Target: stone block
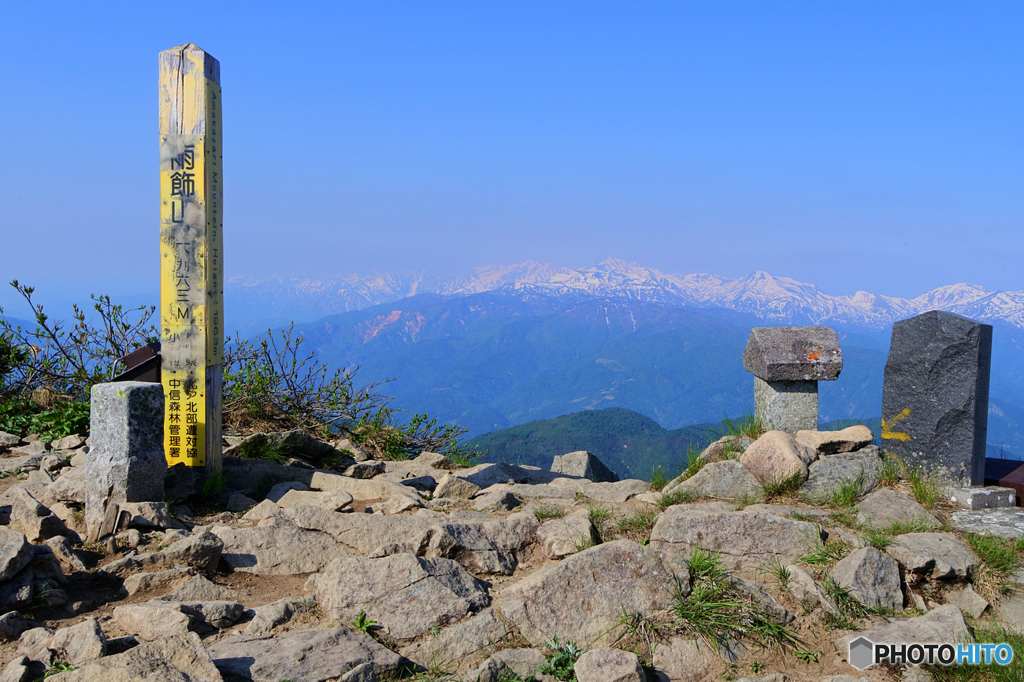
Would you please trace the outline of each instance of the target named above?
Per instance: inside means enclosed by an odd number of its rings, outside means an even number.
[[[755,417],[769,430],[785,431],[792,434],[802,430],[815,430],[818,426],[818,389],[816,381],[766,381],[755,375],[754,379]]]
[[[1015,489],[994,486],[982,487],[954,487],[949,488],[950,501],[959,505],[962,509],[973,510],[1015,507]]]
[[[91,399],[91,448],[86,465],[86,522],[91,534],[102,524],[108,503],[155,501],[163,498],[167,466],[163,449],[163,418],[164,404],[163,389],[160,384],[144,382],[121,382],[93,385]]]
[[[894,323],[883,387],[882,434],[883,448],[901,457],[910,464],[917,464],[966,484],[983,485],[992,336],[992,327],[946,312],[932,311]]]
[[[571,476],[577,476],[597,482],[614,482],[619,480],[619,476],[609,469],[595,456],[591,453],[586,451],[575,451],[562,455],[555,456],[550,470],[555,473],[560,473]]]
[[[838,337],[834,330],[825,326],[803,327],[761,327],[752,329],[743,357],[743,368],[766,382],[812,381],[837,379],[842,369],[843,363]]]

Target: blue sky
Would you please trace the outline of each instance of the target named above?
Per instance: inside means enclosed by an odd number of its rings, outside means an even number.
[[[479,265],[535,259],[580,268],[612,255],[675,273],[709,272],[734,278],[759,269],[817,284],[832,295],[864,290],[906,297],[961,280],[996,289],[1024,289],[1018,266],[1024,256],[1024,62],[1024,3],[435,2],[211,3],[7,3],[0,32],[0,116],[5,162],[0,168],[0,280],[18,279],[60,298],[105,291],[157,295],[157,52],[192,41],[221,60],[224,103],[226,273],[230,275],[422,269],[454,274]]]

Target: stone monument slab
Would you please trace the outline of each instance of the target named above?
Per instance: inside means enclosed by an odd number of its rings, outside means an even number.
[[[992,334],[992,326],[942,311],[932,311],[894,323],[890,350],[884,376],[882,410],[882,447],[912,464],[918,464],[963,483],[982,486],[984,473]]]

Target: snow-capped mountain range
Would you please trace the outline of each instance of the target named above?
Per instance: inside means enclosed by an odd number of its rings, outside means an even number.
[[[943,286],[910,299],[859,291],[851,295],[831,296],[813,285],[759,271],[735,280],[704,273],[684,275],[667,274],[635,263],[609,258],[589,268],[573,269],[532,261],[516,265],[494,265],[477,268],[469,275],[447,279],[427,272],[384,273],[310,278],[275,278],[235,277],[228,281],[226,296],[271,316],[275,314],[314,318],[365,308],[423,293],[457,296],[500,290],[523,290],[556,297],[586,295],[699,308],[723,308],[752,314],[768,322],[808,324],[829,323],[874,330],[886,328],[895,321],[930,310],[944,310],[986,322],[999,321],[1024,329],[1024,291],[994,292],[973,284],[955,284]]]

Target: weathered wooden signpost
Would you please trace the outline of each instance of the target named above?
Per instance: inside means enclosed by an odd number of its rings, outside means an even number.
[[[194,44],[188,43],[159,53],[159,64],[161,319],[161,373],[165,396],[164,451],[169,467],[181,463],[191,467],[205,467],[207,473],[221,468],[222,353],[223,349],[222,175],[221,98],[219,62]]]

